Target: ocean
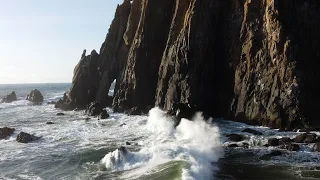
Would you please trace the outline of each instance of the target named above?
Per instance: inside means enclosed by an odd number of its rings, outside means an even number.
[[[212,123],[205,123],[200,113],[195,116],[193,121],[182,119],[181,123],[176,129],[163,110],[156,107],[151,110],[148,115],[136,116],[129,116],[119,113],[114,113],[109,108],[110,118],[102,120],[92,117],[88,120],[83,111],[71,111],[65,112],[54,108],[50,101],[56,101],[62,98],[64,92],[70,88],[71,84],[28,84],[0,85],[0,100],[12,91],[17,93],[18,101],[10,103],[0,103],[0,127],[9,127],[17,129],[12,136],[0,141],[0,179],[45,179],[63,179],[68,180],[81,179],[129,179],[152,180],[172,180],[176,179],[189,180],[228,179],[320,179],[320,153],[311,153],[311,145],[305,145],[297,152],[283,151],[283,155],[269,158],[263,158],[276,148],[272,147],[267,148],[262,146],[270,137],[293,137],[300,133],[292,132],[281,132],[272,129],[219,119],[212,119]],[[226,135],[232,133],[243,134],[246,138],[243,142],[248,142],[249,148],[226,148],[230,143]],[[33,105],[24,99],[32,89],[40,89],[45,99],[42,105]],[[15,140],[17,135],[22,131],[41,137],[40,139],[26,144],[19,143]],[[241,132],[245,128],[250,128],[263,132],[263,137]],[[58,112],[63,112],[65,116],[56,116]],[[52,122],[55,124],[49,125],[45,122]],[[113,93],[112,87],[109,93]]]

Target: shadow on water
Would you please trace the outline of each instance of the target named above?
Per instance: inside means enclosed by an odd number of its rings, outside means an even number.
[[[297,165],[283,164],[278,163],[270,162],[270,159],[261,161],[261,157],[257,156],[255,152],[251,150],[245,151],[230,150],[226,152],[225,157],[219,160],[218,164],[220,171],[215,175],[216,179],[223,180],[258,180],[256,179],[263,180],[300,180],[304,179],[313,180],[320,179],[320,165],[317,167],[298,167]]]

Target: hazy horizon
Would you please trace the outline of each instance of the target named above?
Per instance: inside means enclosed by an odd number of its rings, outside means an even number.
[[[114,13],[118,4],[122,3],[123,0],[110,0],[106,1],[100,0],[88,1],[78,1],[74,0],[66,1],[61,0],[51,1],[42,1],[36,0],[24,1],[13,0],[3,2],[0,15],[0,84],[26,84],[49,83],[71,83],[75,65],[79,62],[83,49],[87,49],[87,55],[94,49],[98,52],[104,40],[109,28],[110,24],[114,17]]]

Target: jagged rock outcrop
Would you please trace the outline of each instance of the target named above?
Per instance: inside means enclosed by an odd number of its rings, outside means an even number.
[[[84,56],[85,62],[93,62],[85,68],[80,62],[75,73],[73,84],[67,99],[62,100],[62,104],[68,103],[84,107],[93,101],[98,101],[104,107],[110,104],[108,93],[111,83],[116,79],[115,95],[113,99],[113,110],[123,112],[133,109],[141,112],[145,112],[155,105],[170,111],[174,104],[191,104],[212,117],[223,117],[254,124],[259,124],[291,131],[295,127],[304,128],[320,126],[316,109],[319,109],[319,87],[317,83],[320,76],[317,67],[317,61],[320,57],[319,49],[320,45],[320,38],[318,22],[320,22],[320,5],[319,1],[303,0],[236,0],[232,1],[218,0],[164,0],[160,1],[142,0],[124,0],[123,4],[118,6],[115,17],[100,51],[100,55]]]
[[[33,90],[27,95],[26,101],[27,100],[33,102],[33,103],[38,105],[43,103],[44,98],[43,97],[43,96],[39,90],[37,89]]]
[[[26,143],[40,139],[41,138],[36,136],[23,132],[21,132],[17,135],[16,140],[17,142],[22,143]]]
[[[17,97],[15,91],[12,91],[11,93],[3,98],[1,102],[4,103],[10,103],[17,100]]]
[[[161,62],[161,57],[166,44],[167,38],[174,9],[175,2],[171,0],[154,1],[148,0],[134,0],[125,38],[127,43],[131,43],[126,66],[124,73],[124,78],[121,82],[120,87],[116,94],[114,101],[113,106],[116,111],[123,111],[135,107],[142,109],[147,109],[146,112],[155,105],[155,95],[157,84],[159,66]]]

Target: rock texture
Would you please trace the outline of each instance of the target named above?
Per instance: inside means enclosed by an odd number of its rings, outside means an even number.
[[[37,136],[31,135],[29,134],[24,132],[20,132],[17,136],[16,141],[20,143],[26,143],[40,139],[40,137],[35,137]]]
[[[3,98],[1,102],[4,103],[10,103],[17,100],[17,97],[15,91],[12,91],[11,93]]]
[[[3,139],[7,138],[7,137],[12,135],[14,133],[15,129],[13,128],[3,127],[5,128],[0,128],[0,140]]]
[[[228,118],[252,124],[258,124],[288,130],[295,128],[306,128],[320,126],[318,119],[319,99],[317,95],[319,91],[318,80],[320,76],[317,65],[320,54],[318,50],[320,46],[320,25],[320,2],[310,0],[236,0],[232,1],[218,0],[164,0],[160,1],[142,0],[125,1],[117,7],[116,14],[99,54],[94,51],[88,56],[83,55],[81,60],[75,69],[73,85],[68,94],[60,104],[75,104],[71,107],[84,107],[94,101],[100,102],[102,107],[109,106],[111,101],[108,95],[109,88],[115,78],[117,81],[113,103],[114,110],[122,112],[133,108],[145,113],[151,108],[156,105],[168,110],[172,109],[174,104],[191,104],[210,116]]]
[[[26,100],[28,100],[34,103],[35,104],[42,104],[43,102],[43,97],[41,93],[38,89],[34,89],[36,90],[32,90],[27,96]]]

